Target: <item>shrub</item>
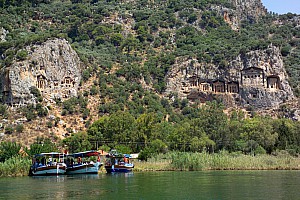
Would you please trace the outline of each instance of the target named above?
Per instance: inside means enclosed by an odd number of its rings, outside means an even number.
[[[18,60],[25,60],[27,58],[28,54],[29,53],[25,50],[21,50],[17,52],[17,56],[16,54]]]
[[[6,126],[5,128],[5,132],[3,133],[8,134],[12,134],[14,131],[13,127],[9,125],[10,126]]]
[[[31,164],[31,160],[27,157],[25,157],[25,158],[18,155],[19,156],[15,156],[8,159],[5,162],[1,163],[0,164],[0,177],[11,176],[24,176],[28,175],[28,169],[29,169]]]
[[[15,129],[16,131],[16,132],[20,133],[23,132],[24,128],[23,124],[18,124]]]
[[[47,127],[50,128],[54,127],[53,126],[53,125],[52,121],[48,121],[47,123]]]
[[[5,116],[7,115],[7,105],[0,104],[0,115]]]
[[[18,155],[21,148],[21,145],[16,143],[17,142],[1,142],[0,147],[0,162],[3,162],[8,159]]]
[[[143,161],[147,161],[149,157],[150,158],[152,156],[152,152],[149,148],[145,148],[141,151],[140,152],[138,158],[138,159]]]

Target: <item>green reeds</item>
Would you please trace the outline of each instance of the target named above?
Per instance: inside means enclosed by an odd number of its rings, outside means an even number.
[[[9,159],[2,163],[0,163],[0,177],[13,176],[27,176],[30,168],[31,162],[31,160],[30,159],[19,156],[15,157],[13,157]]]
[[[137,162],[136,165],[137,171],[150,171],[148,170],[157,171],[165,171],[169,170],[188,171],[213,170],[294,170],[300,170],[300,159],[288,155],[278,156],[264,155],[260,155],[254,156],[241,154],[222,152],[213,154],[203,153],[179,152],[170,152],[164,155],[164,159],[158,158],[162,155],[151,159],[147,162]]]

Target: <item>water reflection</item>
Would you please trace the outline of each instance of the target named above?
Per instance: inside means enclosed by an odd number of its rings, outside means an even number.
[[[0,178],[0,199],[84,199],[117,199],[121,198],[130,199],[220,199],[224,200],[233,199],[299,199],[300,193],[299,189],[300,175],[299,171],[210,171],[208,172],[149,172],[121,173],[107,174],[103,173],[60,176],[7,178]]]
[[[125,173],[110,173],[106,174],[107,176],[122,177],[127,177],[125,178],[133,177],[134,173],[135,172],[129,172]]]
[[[33,176],[29,178],[36,179],[38,181],[54,182],[64,182],[66,179],[67,178],[63,175],[59,175],[61,176]]]
[[[69,179],[78,179],[83,180],[94,179],[98,179],[102,178],[100,177],[104,175],[101,174],[76,174],[72,175],[67,175],[66,177]]]

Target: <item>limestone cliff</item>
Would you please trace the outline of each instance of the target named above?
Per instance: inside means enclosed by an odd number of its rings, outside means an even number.
[[[7,40],[5,39],[7,34],[9,33],[9,31],[4,29],[3,27],[0,27],[0,42],[3,42]]]
[[[20,61],[15,61],[9,66],[1,70],[1,90],[4,103],[16,106],[21,106],[30,103],[35,103],[36,99],[30,91],[30,88],[35,87],[39,89],[42,95],[47,101],[56,98],[66,98],[70,96],[76,96],[81,77],[80,60],[77,54],[65,39],[52,39],[40,44],[25,47],[28,54],[27,59]]]
[[[223,68],[210,64],[200,63],[196,60],[180,58],[172,68],[167,77],[167,83],[166,96],[177,91],[179,98],[188,98],[194,101],[205,101],[215,99],[222,99],[227,106],[237,106],[246,107],[250,106],[258,109],[262,109],[279,106],[283,102],[290,100],[294,98],[293,93],[287,79],[288,79],[283,63],[280,51],[277,47],[271,46],[264,50],[252,51],[244,55],[241,55],[231,62],[227,68]]]
[[[229,8],[217,6],[213,7],[213,9],[217,10],[219,13],[223,15],[224,19],[224,21],[228,23],[232,28],[233,30],[237,30],[239,29],[239,25],[242,20],[256,21],[262,16],[266,15],[267,11],[260,0],[246,0],[248,1],[242,0],[231,0],[231,4],[233,5],[233,8]]]

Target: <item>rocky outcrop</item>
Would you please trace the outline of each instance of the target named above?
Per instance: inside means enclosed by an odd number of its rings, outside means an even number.
[[[262,16],[266,15],[267,11],[267,10],[263,5],[261,1],[262,0],[246,0],[248,1],[242,0],[231,0],[232,8],[223,7],[219,6],[215,6],[211,7],[218,12],[224,17],[224,21],[228,23],[232,28],[233,30],[237,30],[239,29],[239,25],[242,20],[256,21]]]
[[[31,93],[30,88],[35,87],[40,91],[43,97],[47,100],[51,100],[57,98],[63,99],[72,96],[76,96],[81,77],[80,60],[77,54],[65,39],[52,39],[54,40],[49,40],[39,45],[36,45],[25,47],[28,54],[27,59],[20,61],[15,61],[8,67],[1,70],[1,89],[3,101],[8,104],[18,106],[30,103],[35,103],[37,98]]]
[[[232,3],[235,8],[237,15],[239,18],[240,19],[253,19],[257,20],[260,17],[266,14],[267,12],[266,8],[263,5],[261,0],[232,0]]]
[[[0,29],[0,42],[3,42],[7,40],[5,39],[7,34],[9,33],[9,31],[4,29],[2,26]]]
[[[213,99],[222,99],[227,106],[232,106],[251,107],[261,109],[278,106],[282,103],[294,99],[293,93],[289,84],[287,75],[283,65],[283,61],[281,56],[280,51],[277,47],[271,46],[264,50],[259,50],[250,52],[245,55],[241,55],[231,62],[227,68],[222,68],[212,64],[199,63],[197,60],[189,59],[178,59],[167,76],[167,87],[165,95],[169,95],[176,91],[179,98],[188,98],[194,100],[204,101]]]

